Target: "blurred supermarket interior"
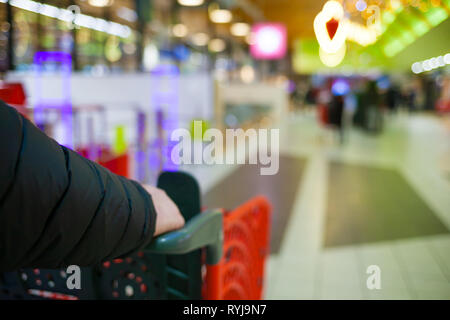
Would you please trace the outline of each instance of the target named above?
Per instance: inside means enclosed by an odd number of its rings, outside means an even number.
[[[47,0],[0,0],[0,98],[26,115],[57,141],[75,149],[88,158],[141,182],[154,183],[158,172],[171,166],[164,151],[171,131],[181,127],[192,131],[196,119],[205,128],[280,129],[279,171],[275,176],[261,176],[257,165],[186,164],[179,167],[197,177],[201,187],[204,207],[233,209],[256,195],[266,196],[272,206],[270,253],[266,268],[264,297],[268,299],[450,299],[450,0]],[[367,267],[377,265],[381,271],[381,289],[371,291],[367,285]]]

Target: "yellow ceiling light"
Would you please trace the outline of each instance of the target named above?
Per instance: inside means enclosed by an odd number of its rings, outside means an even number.
[[[230,10],[225,9],[221,9],[217,3],[212,3],[208,8],[209,16],[212,22],[220,24],[227,23],[231,22],[232,18],[232,14]]]
[[[177,24],[172,27],[172,34],[176,37],[182,38],[186,36],[187,36],[188,32],[188,28],[183,24]]]
[[[109,6],[113,4],[113,0],[89,0],[88,2],[91,6],[100,7],[105,7]]]
[[[226,47],[226,44],[224,40],[217,38],[209,41],[208,45],[208,49],[212,52],[216,52],[216,53],[224,51]]]
[[[335,53],[339,51],[346,40],[349,40],[357,43],[363,46],[367,46],[376,42],[378,37],[381,33],[380,16],[379,8],[376,6],[369,6],[366,11],[370,9],[372,13],[370,17],[370,23],[366,26],[351,21],[345,17],[343,7],[339,2],[333,0],[325,3],[325,4],[322,10],[316,17],[314,21],[314,30],[321,49],[325,52],[330,53]]]
[[[194,45],[199,46],[205,46],[207,45],[210,38],[209,38],[208,34],[204,33],[197,33],[193,35],[192,34],[191,40]]]
[[[178,2],[180,5],[187,6],[199,6],[203,4],[204,2],[204,0],[178,0]]]
[[[372,28],[368,28],[362,25],[347,20],[345,23],[347,27],[346,29],[347,33],[346,35],[346,39],[357,43],[363,46],[367,46],[376,42],[379,33],[377,24]]]
[[[330,53],[326,52],[320,47],[319,51],[319,55],[320,59],[325,66],[331,67],[335,67],[339,65],[343,60],[345,56],[346,52],[346,45],[345,43],[334,53]]]
[[[316,17],[314,21],[314,30],[321,49],[325,52],[330,53],[335,53],[340,50],[344,43],[347,35],[346,24],[343,23],[344,17],[344,11],[342,5],[336,1],[327,1],[320,13]]]
[[[237,22],[239,23],[234,23],[231,27],[231,34],[238,37],[245,37],[249,35],[250,33],[250,28],[249,24],[241,22]]]

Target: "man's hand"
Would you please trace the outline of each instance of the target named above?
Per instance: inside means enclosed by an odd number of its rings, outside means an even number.
[[[156,212],[156,221],[155,236],[182,228],[185,223],[185,221],[178,208],[172,200],[168,196],[164,190],[148,185],[144,185],[144,187],[149,194],[151,195]]]

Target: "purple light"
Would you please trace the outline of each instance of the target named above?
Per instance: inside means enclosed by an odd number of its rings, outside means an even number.
[[[178,103],[179,99],[179,76],[180,72],[178,66],[171,64],[161,64],[154,68],[151,73],[152,77],[152,101],[153,109],[156,114],[158,131],[158,138],[161,154],[160,159],[162,162],[161,166],[164,171],[174,171],[178,170],[178,166],[173,163],[171,159],[171,153],[177,142],[170,141],[171,133],[179,127],[179,123],[178,119],[179,113]],[[150,160],[150,166],[155,165],[154,160]]]
[[[138,111],[137,118],[137,145],[138,149],[136,154],[137,168],[136,167],[138,181],[142,182],[146,182],[146,168],[145,163],[146,155],[145,157],[146,141],[145,137],[146,133],[146,115],[143,111]]]
[[[275,59],[281,59],[286,55],[287,49],[287,33],[286,28],[283,24],[277,23],[259,23],[252,26],[251,38],[252,42],[250,48],[251,55],[256,59],[268,60]]]
[[[71,88],[70,84],[72,65],[72,58],[70,54],[65,52],[41,52],[35,52],[34,58],[36,93],[34,112],[35,122],[39,128],[43,129],[45,122],[45,111],[55,109],[60,112],[61,118],[63,124],[64,134],[62,138],[61,144],[73,149],[73,119],[71,95]],[[53,99],[44,97],[43,84],[43,80],[44,64],[49,63],[59,64],[58,72],[62,77],[62,99]]]
[[[347,81],[346,81],[342,79],[339,79],[335,81],[332,86],[332,93],[336,96],[341,96],[345,95],[350,92],[350,87]]]
[[[367,7],[367,3],[363,0],[358,0],[355,5],[356,9],[361,12],[365,10]]]
[[[294,93],[297,87],[296,83],[294,82],[296,81],[290,80],[289,79],[288,86],[288,93],[290,94]]]

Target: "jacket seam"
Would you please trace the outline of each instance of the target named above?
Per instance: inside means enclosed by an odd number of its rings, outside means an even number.
[[[67,150],[65,147],[61,146],[63,152],[65,157],[65,163],[67,172],[68,182],[66,187],[63,193],[55,205],[50,214],[47,218],[41,233],[38,238],[28,251],[26,255],[22,259],[35,250],[37,245],[38,245],[44,235],[46,230],[53,219],[57,211],[68,192],[72,181],[72,171],[70,167],[70,158]],[[42,253],[36,258],[32,260],[37,261],[44,255],[46,250],[42,250]],[[54,241],[53,241],[48,245],[51,246]]]
[[[94,171],[96,175],[102,191],[102,194],[100,200],[94,213],[92,217],[91,218],[89,223],[77,242],[69,252],[61,261],[60,265],[63,266],[67,265],[65,261],[78,249],[78,247],[85,237],[86,233],[92,228],[93,223],[99,212],[104,202],[106,196],[106,192],[105,187],[101,178],[100,174],[97,169],[97,168],[87,161],[87,163]]]
[[[108,255],[104,258],[103,257],[102,261],[109,260],[114,253],[122,243],[128,230],[128,228],[130,223],[132,212],[132,207],[129,193],[121,178],[119,177],[118,177],[127,197],[128,207],[129,211],[126,224],[120,238],[115,245]]]

